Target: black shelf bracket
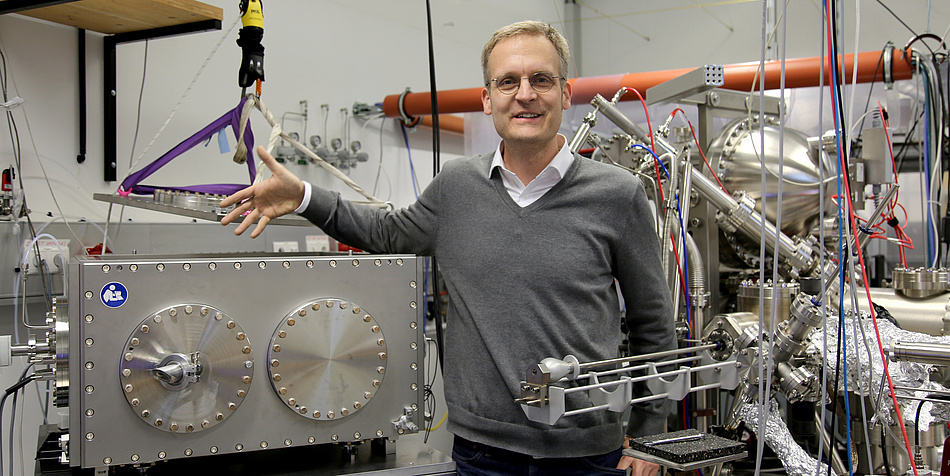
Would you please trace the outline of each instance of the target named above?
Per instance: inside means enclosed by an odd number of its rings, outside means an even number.
[[[219,20],[206,20],[191,23],[111,35],[104,37],[104,49],[103,60],[104,74],[103,78],[104,92],[104,181],[113,182],[117,180],[117,108],[116,45],[151,39],[164,38],[206,31],[221,30],[223,23]]]

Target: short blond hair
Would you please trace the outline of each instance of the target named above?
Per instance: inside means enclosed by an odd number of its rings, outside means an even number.
[[[501,40],[520,35],[533,35],[546,37],[552,43],[560,59],[558,75],[567,79],[570,56],[570,49],[566,40],[554,27],[547,23],[539,21],[520,21],[501,28],[495,32],[483,48],[481,56],[481,63],[483,74],[483,83],[487,84],[492,79],[488,70],[489,57],[494,48]]]

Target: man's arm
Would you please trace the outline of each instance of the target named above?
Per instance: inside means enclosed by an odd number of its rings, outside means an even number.
[[[235,231],[239,236],[257,220],[257,225],[251,235],[252,239],[258,237],[271,219],[293,212],[302,205],[306,205],[301,215],[319,227],[330,236],[346,244],[376,253],[409,253],[421,255],[430,255],[434,253],[437,227],[437,209],[439,202],[439,176],[427,187],[416,202],[404,209],[389,211],[350,202],[342,198],[339,193],[312,186],[309,203],[303,204],[305,184],[278,163],[260,146],[257,152],[272,173],[271,177],[231,195],[221,203],[222,208],[237,203],[236,208],[227,214],[220,223],[227,225],[243,214],[248,213]]]
[[[652,231],[652,226],[647,227],[643,224],[653,224],[653,216],[642,185],[638,181],[635,194],[628,207],[626,231],[617,251],[617,275],[626,305],[626,321],[631,354],[636,355],[674,349],[676,343],[671,296],[661,262],[659,241]],[[670,404],[665,399],[632,406],[630,419],[626,431],[626,436],[643,436],[664,432]],[[645,391],[645,384],[637,387]]]

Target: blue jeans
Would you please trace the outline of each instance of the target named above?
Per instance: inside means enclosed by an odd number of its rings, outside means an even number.
[[[456,436],[453,448],[452,458],[456,463],[458,476],[582,476],[603,475],[618,476],[627,474],[625,470],[615,469],[622,455],[621,448],[602,455],[571,458],[550,458],[536,459],[531,456],[495,448],[478,443],[474,443]]]

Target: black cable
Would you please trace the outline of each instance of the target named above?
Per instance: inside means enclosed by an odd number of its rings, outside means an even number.
[[[866,103],[865,108],[863,113],[866,116],[861,118],[861,127],[857,130],[863,130],[863,125],[866,119],[867,112],[868,112],[873,91],[876,80],[879,72],[883,63],[883,60],[887,50],[887,45],[885,45],[876,67],[875,72],[871,80]]]
[[[425,426],[424,443],[427,443],[429,435],[432,429],[432,425],[436,416],[437,402],[434,394],[432,390],[437,374],[433,369],[431,379],[428,379],[424,387],[424,403],[426,406],[426,410],[432,418]],[[429,359],[432,354],[428,350],[428,345],[426,348],[426,372],[428,373],[432,367],[429,363]],[[435,345],[438,347],[436,341],[430,341]],[[438,358],[438,354],[436,353],[434,358]]]
[[[438,174],[440,166],[440,138],[438,104],[436,82],[432,25],[430,2],[426,0],[426,6],[428,33],[429,63],[430,94],[432,122],[433,146],[433,178]],[[444,372],[444,332],[442,322],[442,311],[441,292],[439,284],[439,276],[437,259],[434,255],[431,259],[432,267],[433,309],[436,330],[440,369]]]
[[[876,0],[878,4],[879,4],[884,8],[896,19],[909,31],[913,34],[915,38],[921,37],[911,28],[899,17],[888,7],[880,0]],[[934,54],[933,50],[925,43],[923,43],[925,47],[929,50],[932,55]]]
[[[925,403],[922,399],[918,404],[915,418],[914,422],[915,430],[915,446],[919,447],[920,445],[919,438],[920,440],[920,428],[919,430],[920,414],[922,409],[922,405]]]
[[[884,424],[881,429],[881,450],[883,463],[885,470],[887,476],[892,476],[888,459],[887,454],[886,436]]]
[[[16,420],[17,407],[19,394],[21,389],[19,389],[13,393],[9,434],[9,444],[8,442],[10,459],[9,466],[9,475],[14,476],[14,464],[16,460],[15,454],[14,439]]]
[[[2,442],[2,421],[3,409],[5,402],[9,395],[19,390],[34,380],[34,376],[24,378],[27,372],[33,365],[31,362],[24,370],[19,381],[15,384],[7,389],[6,390],[2,398],[0,398],[0,470],[1,472],[3,467],[2,460],[3,447]],[[13,458],[12,449],[11,451],[11,462]],[[12,468],[11,470],[11,476],[12,474]]]
[[[838,330],[836,342],[837,349],[836,354],[835,377],[833,387],[833,393],[830,404],[831,418],[831,429],[829,433],[829,462],[832,457],[832,452],[836,452],[835,446],[837,442],[836,419],[837,414],[836,407],[839,380],[840,376],[841,360],[841,356],[842,326],[843,328],[842,319],[838,319]],[[827,476],[831,476],[831,466],[829,463]]]
[[[902,166],[905,156],[902,155],[907,147],[912,142],[907,139],[910,139],[915,131],[918,124],[919,124],[921,117],[923,117],[923,113],[922,113],[916,117],[909,131],[905,137],[905,140],[898,152],[895,156],[896,164],[896,169],[895,173],[899,173],[902,168]],[[918,158],[919,156],[919,150],[918,152]],[[916,148],[916,145],[913,146]]]
[[[131,169],[133,165],[135,146],[136,148],[137,139],[139,132],[142,107],[143,94],[146,81],[148,50],[149,40],[146,38],[144,49],[143,70],[137,109],[136,121],[132,144],[130,152],[130,163],[129,168]]]
[[[835,91],[836,95],[835,104],[837,111],[838,131],[835,132],[840,135],[839,144],[843,145],[848,143],[846,131],[847,127],[844,119],[840,85],[843,80],[843,71],[840,67],[838,60],[838,38],[837,34],[838,26],[838,16],[834,0],[830,0],[830,16],[827,20],[831,26],[829,39],[831,51],[831,67],[835,69],[832,77],[837,77],[837,81],[830,85]],[[831,453],[836,451],[837,433],[835,429],[837,413],[834,409],[834,404],[837,400],[838,384],[840,378],[841,360],[841,353],[843,338],[843,319],[839,319],[836,343],[836,361],[835,378],[833,387],[834,395],[832,402],[831,431],[829,438],[829,458],[833,457]],[[838,151],[845,160],[849,159],[844,156],[844,151]],[[831,465],[828,465],[828,475],[831,475]],[[846,263],[842,262],[838,266],[844,267]],[[844,174],[844,180],[848,180],[848,175]],[[845,404],[848,404],[846,393],[845,395]],[[845,260],[849,254],[844,253]],[[847,164],[841,164],[842,169]],[[846,246],[842,244],[838,246]]]

